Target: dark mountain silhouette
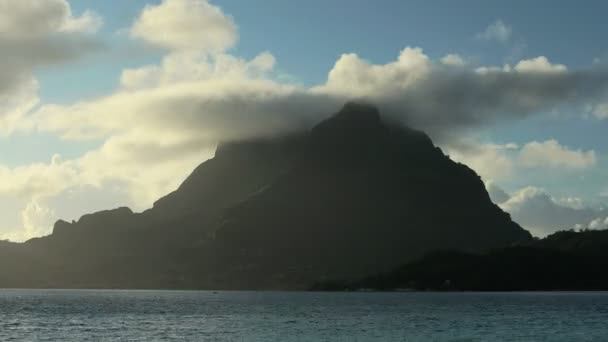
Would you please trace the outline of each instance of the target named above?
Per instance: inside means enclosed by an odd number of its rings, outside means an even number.
[[[422,132],[383,121],[376,108],[365,104],[349,103],[338,113],[307,132],[296,135],[220,144],[214,157],[200,165],[176,191],[157,201],[151,209],[141,213],[122,208],[83,216],[78,222],[57,221],[52,235],[19,244],[0,245],[0,287],[226,288],[235,289],[282,288],[305,288],[314,282],[336,279],[353,279],[389,270],[434,250],[450,249],[473,253],[529,241],[532,237],[491,201],[480,178],[466,166],[452,161]]]
[[[393,270],[358,280],[330,281],[314,284],[312,290],[354,290],[363,289],[386,290],[406,289],[419,290],[482,291],[595,290],[608,290],[608,275],[605,271],[608,266],[608,230],[602,231],[584,231],[580,232],[568,231],[557,232],[543,239],[526,243],[521,245],[501,248],[485,253],[471,253],[459,251],[447,251],[433,252],[416,261],[405,264]]]

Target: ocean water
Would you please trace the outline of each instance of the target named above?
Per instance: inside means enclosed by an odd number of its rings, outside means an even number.
[[[0,341],[566,341],[608,341],[608,293],[328,293],[272,292],[139,291],[0,290]]]

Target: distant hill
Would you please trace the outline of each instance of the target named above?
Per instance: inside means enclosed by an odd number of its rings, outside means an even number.
[[[356,280],[319,282],[311,287],[316,290],[356,290],[360,289],[391,290],[405,289],[414,290],[479,291],[501,291],[608,290],[608,275],[605,271],[608,267],[608,231],[586,231],[580,232],[566,231],[555,233],[543,239],[522,245],[501,248],[485,253],[473,253],[454,251],[433,252],[416,261],[407,263],[390,271]]]
[[[151,209],[139,214],[123,208],[86,215],[76,222],[57,221],[52,235],[31,240],[23,244],[0,244],[0,287],[13,287],[284,289],[306,288],[312,283],[337,279],[353,279],[387,271],[436,250],[452,250],[474,253],[532,241],[531,236],[491,201],[479,176],[466,166],[452,161],[422,132],[384,121],[377,109],[366,104],[348,103],[343,109],[308,132],[282,137],[223,143],[218,147],[215,157],[201,164],[176,191],[158,200]]]

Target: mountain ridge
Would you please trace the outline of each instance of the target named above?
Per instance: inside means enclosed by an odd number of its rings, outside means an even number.
[[[485,250],[531,240],[531,235],[511,220],[509,215],[492,203],[480,177],[469,168],[450,159],[422,132],[384,121],[376,108],[367,104],[350,102],[346,104],[337,114],[316,125],[311,131],[293,135],[219,144],[215,157],[199,165],[177,190],[156,201],[153,207],[141,213],[122,208],[86,215],[76,222],[57,221],[52,235],[30,241],[17,248],[0,248],[0,255],[14,253],[27,261],[17,278],[13,269],[0,261],[0,286],[36,284],[51,287],[130,287],[262,289],[288,289],[307,288],[314,282],[334,278],[359,277],[385,271],[432,250],[450,248],[469,252]]]

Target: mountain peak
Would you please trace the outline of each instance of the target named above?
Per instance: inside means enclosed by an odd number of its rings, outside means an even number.
[[[330,118],[322,122],[317,126],[329,127],[342,130],[353,130],[363,131],[375,127],[379,127],[382,125],[379,110],[373,105],[361,102],[347,102],[340,111]]]
[[[41,284],[53,287],[122,287],[254,289],[302,289],[319,280],[355,279],[389,270],[432,251],[447,250],[478,252],[531,240],[531,236],[490,200],[481,179],[466,166],[453,162],[440,151],[424,133],[387,120],[374,106],[358,102],[349,102],[339,111],[313,128],[296,136],[232,142],[222,145],[215,157],[202,163],[176,191],[159,200],[146,214],[133,214],[127,207],[84,216],[77,222],[58,221],[53,236],[36,240],[7,256],[0,250],[0,260],[28,260],[9,274],[7,270],[15,263],[0,263],[0,287],[29,287]],[[33,278],[21,278],[24,273]]]
[[[312,133],[318,142],[325,144],[343,144],[356,142],[363,143],[374,137],[380,136],[386,127],[382,122],[378,109],[372,105],[359,102],[349,102],[344,105],[342,109],[334,115],[318,124],[313,128]]]
[[[344,120],[364,122],[371,123],[380,123],[380,113],[377,107],[371,104],[363,102],[351,101],[345,104],[335,117]]]

